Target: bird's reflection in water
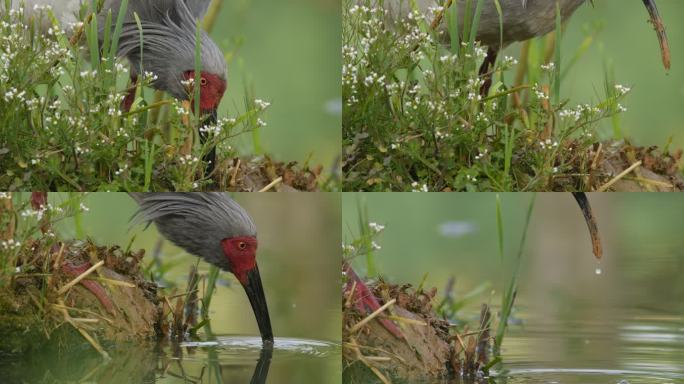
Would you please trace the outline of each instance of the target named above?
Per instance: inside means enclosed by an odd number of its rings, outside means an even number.
[[[184,353],[189,357],[195,355],[199,347],[195,346],[184,346],[180,343],[174,342],[171,346],[173,359],[166,359],[155,376],[160,378],[165,376],[169,376],[179,378],[189,383],[224,383],[224,372],[229,376],[230,382],[235,383],[241,383],[237,380],[244,374],[244,364],[239,364],[236,369],[235,363],[222,362],[219,356],[219,349],[211,347],[206,350],[206,357],[203,358],[204,364],[201,368],[198,374],[193,374],[186,371],[184,364]],[[266,383],[273,354],[273,344],[268,344],[261,349],[249,383],[252,384],[262,384]],[[191,365],[196,365],[199,361],[192,359],[186,359]],[[245,376],[244,383],[247,383]],[[191,370],[196,371],[196,368]]]

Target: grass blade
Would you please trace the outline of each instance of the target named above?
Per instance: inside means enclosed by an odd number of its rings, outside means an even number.
[[[500,317],[495,338],[494,350],[497,355],[500,353],[500,349],[507,327],[509,318],[511,314],[517,292],[517,285],[522,257],[523,251],[525,246],[528,229],[536,198],[536,193],[529,203],[521,240],[517,255],[514,261],[514,270],[507,288],[502,298],[501,311]]]

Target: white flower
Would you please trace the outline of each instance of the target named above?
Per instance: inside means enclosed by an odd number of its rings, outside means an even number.
[[[625,94],[630,92],[631,90],[631,88],[623,86],[624,85],[617,84],[616,86],[615,84],[615,89],[619,94],[620,96],[625,95]]]
[[[267,109],[272,104],[269,102],[267,102],[260,99],[256,99],[254,102],[256,106],[263,110]]]
[[[378,224],[374,222],[372,222],[368,224],[369,228],[373,230],[373,231],[377,233],[382,231],[385,227],[385,226]]]

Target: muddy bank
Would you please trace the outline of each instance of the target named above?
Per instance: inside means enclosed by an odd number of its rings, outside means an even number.
[[[221,164],[222,171],[216,178],[217,184],[224,187],[221,191],[226,190],[233,192],[255,192],[264,190],[278,192],[298,191],[305,192],[316,192],[320,190],[322,181],[321,176],[323,169],[321,165],[311,168],[307,165],[301,165],[296,162],[277,162],[266,156],[266,157],[228,159]]]
[[[391,382],[408,383],[419,381],[431,382],[437,380],[463,380],[467,382],[477,382],[483,378],[489,366],[492,339],[489,330],[491,319],[488,308],[483,305],[480,324],[458,329],[434,309],[436,289],[426,290],[414,288],[410,285],[393,285],[381,280],[367,285],[380,304],[392,304],[378,316],[360,312],[353,302],[359,297],[347,289],[343,294],[343,375],[345,383]],[[401,336],[394,335],[379,319],[389,319],[401,330]]]
[[[563,175],[554,175],[552,181],[552,190],[557,191],[577,190],[588,191],[641,192],[678,192],[684,190],[684,177],[681,170],[682,153],[681,149],[673,153],[662,150],[655,146],[649,147],[637,147],[624,142],[604,142],[593,146],[587,153],[576,153],[571,161],[572,170]],[[572,145],[567,149],[568,153],[575,153],[576,149]],[[585,160],[590,158],[590,163],[586,165]]]
[[[324,167],[320,165],[313,167],[307,164],[301,164],[297,162],[284,162],[276,161],[267,156],[230,158],[220,161],[215,170],[211,175],[212,184],[199,186],[201,190],[237,192],[316,192],[333,188],[339,183],[334,175],[324,179],[323,173]],[[177,189],[171,180],[162,180],[162,184],[165,189],[172,191]],[[155,175],[161,177],[173,170],[161,167],[155,170]]]
[[[15,354],[43,348],[47,345],[57,345],[65,347],[72,345],[80,346],[87,342],[103,355],[107,354],[103,347],[104,343],[149,340],[153,340],[163,333],[163,307],[155,284],[145,281],[140,263],[145,251],[125,251],[118,247],[100,247],[88,241],[59,243],[44,239],[34,240],[24,248],[32,251],[23,255],[15,273],[0,289],[0,337],[4,342],[0,344],[0,354]],[[96,266],[81,282],[74,282],[78,278],[82,278],[87,269]],[[80,343],[73,344],[69,339],[80,339]]]

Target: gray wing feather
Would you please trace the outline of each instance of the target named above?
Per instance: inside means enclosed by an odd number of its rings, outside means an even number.
[[[139,209],[131,220],[133,224],[154,222],[159,232],[166,238],[189,253],[202,257],[209,262],[228,270],[229,266],[221,247],[221,240],[234,237],[247,236],[256,237],[256,226],[245,210],[238,204],[224,193],[128,193],[139,205]]]

